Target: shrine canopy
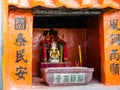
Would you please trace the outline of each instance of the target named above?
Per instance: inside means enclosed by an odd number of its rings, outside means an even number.
[[[13,5],[21,8],[29,8],[37,6],[41,6],[49,8],[54,8],[63,7],[75,9],[90,8],[100,8],[98,9],[110,7],[116,9],[120,9],[120,0],[8,0],[9,5]]]

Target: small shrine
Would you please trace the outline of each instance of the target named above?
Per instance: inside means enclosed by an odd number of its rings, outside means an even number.
[[[40,87],[40,90],[42,87],[59,86],[73,86],[88,85],[95,80],[101,84],[114,86],[115,85],[120,85],[120,79],[119,81],[120,75],[120,60],[119,56],[120,50],[119,46],[120,44],[119,38],[120,34],[120,1],[118,0],[58,0],[2,0],[2,10],[0,15],[1,21],[0,28],[2,33],[1,36],[1,42],[2,52],[1,63],[0,68],[2,72],[0,76],[2,79],[0,82],[3,86],[2,90],[19,90],[23,89],[23,90],[35,88]]]
[[[58,32],[51,29],[52,30],[44,31],[43,34],[45,37],[45,39],[41,41],[42,45],[42,58],[43,62],[62,62],[64,58],[64,62],[67,58],[68,60],[67,50],[67,46],[65,41],[63,40],[62,39],[62,35],[61,37],[59,33],[58,35]]]

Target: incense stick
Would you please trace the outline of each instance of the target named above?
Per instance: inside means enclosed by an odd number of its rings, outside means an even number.
[[[80,66],[82,66],[82,59],[81,50],[81,46],[79,45],[78,44],[79,54]]]
[[[61,46],[60,48],[60,62],[62,62],[63,53],[61,52],[63,52],[63,48]]]

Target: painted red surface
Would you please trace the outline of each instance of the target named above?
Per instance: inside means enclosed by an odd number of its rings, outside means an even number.
[[[86,31],[87,35],[87,66],[89,67],[93,67],[95,69],[94,73],[94,77],[95,77],[99,79],[101,78],[101,64],[100,49],[100,45],[99,30],[99,17],[97,16],[95,17],[91,17],[91,18],[87,20],[87,33]]]
[[[86,33],[85,29],[76,28],[78,29],[72,28],[56,28],[53,30],[58,30],[59,33],[63,35],[63,39],[67,42],[68,50],[68,61],[70,61],[72,66],[76,66],[77,64],[78,61],[79,63],[79,58],[78,45],[81,45],[82,53],[82,57],[83,65],[86,66],[86,55],[87,57],[86,52]],[[43,38],[43,35],[42,34],[44,30],[48,30],[44,28],[37,28],[39,29],[34,29],[33,36],[33,51],[32,70],[33,76],[39,76],[39,70],[41,58],[41,47],[40,43]]]

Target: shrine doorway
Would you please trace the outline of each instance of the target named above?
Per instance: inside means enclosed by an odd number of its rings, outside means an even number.
[[[79,56],[78,45],[81,45],[82,55],[82,65],[85,67],[93,67],[95,71],[94,72],[93,78],[97,79],[99,82],[101,78],[101,64],[100,49],[100,45],[99,28],[99,15],[89,16],[91,15],[83,16],[66,16],[62,15],[64,16],[34,16],[33,27],[33,48],[32,73],[34,79],[33,80],[33,85],[38,85],[41,83],[38,81],[38,77],[41,77],[40,67],[41,57],[41,49],[40,42],[42,41],[43,37],[43,32],[52,28],[53,30],[57,31],[62,34],[64,39],[67,43],[68,47],[68,62],[72,63],[71,64],[71,67],[80,67],[78,64],[80,60],[79,61]]]

